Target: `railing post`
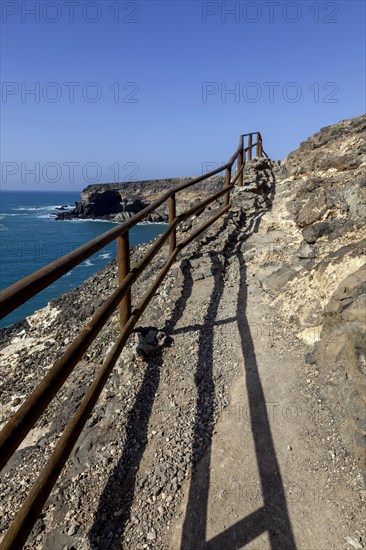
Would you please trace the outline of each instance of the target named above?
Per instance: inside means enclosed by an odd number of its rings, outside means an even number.
[[[128,231],[118,238],[117,236],[117,255],[118,275],[118,279],[120,285],[130,271],[130,258],[129,237],[129,233]],[[131,289],[129,289],[123,299],[121,300],[119,308],[120,312],[120,327],[122,331],[129,318],[131,314]]]
[[[229,187],[231,182],[231,167],[230,167],[226,169],[226,176],[225,183],[225,187]],[[229,205],[230,199],[230,190],[229,190],[225,193],[224,198],[224,205],[225,207]]]
[[[251,133],[248,137],[248,160],[251,161],[252,159],[252,135]]]
[[[257,138],[256,155],[257,157],[261,157],[262,155],[262,141],[260,133],[257,133]]]
[[[170,225],[173,223],[176,217],[176,199],[175,194],[174,192],[168,200],[168,220]],[[169,251],[170,255],[173,253],[176,248],[176,229],[175,227],[169,238]]]
[[[237,168],[238,172],[242,167],[244,161],[243,156],[243,147],[244,139],[242,135],[240,138],[240,151],[238,157]],[[242,169],[240,176],[239,174],[238,182],[238,186],[243,186],[243,171]]]

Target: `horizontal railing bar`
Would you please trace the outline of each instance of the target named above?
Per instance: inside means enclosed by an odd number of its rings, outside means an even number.
[[[71,269],[123,234],[150,213],[152,209],[161,205],[165,199],[161,198],[119,226],[108,231],[72,252],[63,256],[16,283],[0,293],[0,306],[1,308],[0,319],[4,317],[29,299],[34,296],[66,273]]]
[[[207,222],[201,225],[197,230],[184,240],[181,242],[179,246],[185,247],[193,241],[198,235],[204,231],[213,223],[229,210],[231,205],[229,204],[221,209],[220,211]]]
[[[238,149],[234,154],[229,160],[227,164],[221,168],[233,167],[232,166],[234,163],[239,154],[240,150],[240,148],[238,148]],[[251,145],[247,147],[243,148],[243,152],[246,152],[253,149],[255,147],[262,142],[256,142]]]
[[[0,292],[0,319],[1,319],[54,282],[74,267],[126,232],[132,227],[141,221],[149,214],[164,203],[174,193],[181,191],[214,175],[225,170],[228,164],[218,168],[201,176],[172,188],[155,201],[125,222],[83,245],[72,252],[63,256]]]
[[[60,438],[53,453],[40,474],[6,534],[2,542],[2,550],[14,550],[22,547],[29,535],[35,522],[39,516],[45,503],[73,448],[94,407],[115,364],[118,359],[123,348],[134,327],[156,291],[165,275],[169,270],[179,251],[177,248],[167,262],[151,289],[141,301],[128,320],[124,329],[83,399],[76,412]]]
[[[2,550],[16,550],[25,543],[82,430],[86,423],[130,334],[181,251],[230,209],[229,203],[175,247],[152,285],[145,294],[126,322],[120,336],[94,379],[71,420],[67,425],[47,463],[42,470],[7,532],[0,546]],[[3,467],[64,383],[75,367],[137,278],[149,264],[170,236],[176,229],[177,225],[194,214],[201,211],[232,189],[243,171],[245,164],[245,154],[244,159],[233,180],[225,180],[229,185],[205,200],[170,220],[169,228],[161,235],[134,269],[129,272],[114,293],[109,297],[77,338],[55,364],[40,384],[4,428],[0,434],[0,469]],[[231,169],[238,155],[261,145],[260,152],[268,157],[262,148],[262,139],[259,132],[241,135],[238,148],[229,160],[227,164],[199,177],[170,189],[159,198],[126,222],[53,262],[0,293],[0,304],[9,307],[11,292],[23,292],[22,283],[25,287],[26,297],[5,313],[0,315],[1,318],[55,281],[70,269],[128,231],[132,227],[176,193],[207,179],[220,172]],[[257,134],[258,142],[243,149],[243,136]]]
[[[190,209],[176,218],[169,228],[162,234],[138,264],[126,277],[123,282],[103,305],[89,322],[82,332],[55,364],[40,384],[11,418],[0,433],[0,472],[11,456],[35,424],[71,373],[78,362],[99,333],[121,300],[170,236],[175,227],[197,211],[203,209],[226,193],[228,188],[225,188],[206,200]],[[229,189],[235,186],[231,185]]]
[[[4,427],[0,433],[0,471],[29,432],[73,370],[75,366],[98,334],[104,325],[137,278],[159,251],[179,221],[162,234],[138,264],[127,276],[122,283],[106,301],[96,314],[89,322],[81,333],[55,364],[39,385],[31,394]]]
[[[175,187],[164,193],[161,197],[133,216],[129,220],[97,237],[70,253],[63,256],[12,285],[0,293],[0,319],[1,319],[61,277],[78,264],[85,260],[118,237],[122,235],[169,199],[172,193],[176,193],[207,179],[219,173],[232,166],[236,159],[241,149],[241,143],[240,142],[237,150],[225,165]],[[245,148],[246,151],[251,148]]]
[[[22,547],[26,541],[65,464],[101,393],[110,373],[114,366],[126,342],[142,312],[137,315],[135,311],[129,319],[121,335],[111,351],[98,375],[94,380],[73,417],[60,438],[54,451],[36,481],[6,534],[2,542],[2,550],[15,550]]]
[[[215,169],[200,176],[199,176],[188,182],[180,184],[181,185],[176,186],[170,190],[169,191],[166,195],[166,200],[174,193],[176,193],[196,184],[223,171],[224,170],[228,167],[229,163],[226,163],[226,164]]]
[[[221,168],[224,169],[228,167],[232,167],[232,166],[234,163],[239,154],[240,150],[239,146],[237,150],[238,151],[236,151],[232,157],[231,157],[226,165]],[[254,148],[258,143],[257,141],[250,146],[243,148],[243,152],[247,153],[246,152]]]
[[[188,218],[195,213],[204,209],[213,202],[217,200],[222,196],[229,190],[233,189],[234,188],[234,184],[229,185],[231,186],[226,187],[213,195],[208,199],[197,205],[196,205],[177,217],[179,221],[179,222],[183,221]]]
[[[211,225],[220,217],[229,210],[231,205],[227,205],[186,239],[178,245],[170,256],[151,287],[141,300],[127,322],[119,338],[109,354],[105,362],[81,402],[76,412],[61,436],[51,456],[32,487],[21,508],[16,515],[1,544],[2,550],[16,550],[24,545],[48,498],[63,468],[103,389],[113,368],[119,357],[133,329],[162,282],[181,250]]]

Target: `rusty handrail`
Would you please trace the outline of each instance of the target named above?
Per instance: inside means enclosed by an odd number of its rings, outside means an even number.
[[[250,135],[249,147],[244,147],[244,134],[240,136],[238,148],[224,166],[172,188],[132,218],[32,274],[0,293],[1,318],[48,286],[68,271],[114,240],[117,240],[117,257],[119,286],[103,304],[85,327],[18,410],[10,419],[0,433],[0,471],[8,461],[65,382],[118,305],[120,309],[121,334],[81,402],[76,412],[61,436],[50,458],[36,480],[0,545],[1,550],[19,549],[25,542],[64,466],[130,334],[180,252],[199,235],[230,209],[230,192],[238,181],[242,186],[246,155],[251,158],[251,151],[255,146],[257,155],[263,153],[261,133],[257,132]],[[169,227],[155,242],[135,267],[130,270],[129,230],[167,200],[169,209]],[[177,216],[176,211],[176,193],[225,170],[226,174],[224,188]],[[169,257],[154,282],[133,311],[131,303],[131,286],[169,239]],[[177,245],[176,229],[180,223],[195,214],[199,215],[207,206],[224,196],[224,204],[217,213]],[[236,175],[232,178],[231,172],[236,159],[238,159]],[[253,144],[252,137],[255,133],[258,140]]]
[[[230,159],[227,164],[211,171],[188,182],[179,185],[166,192],[158,199],[117,227],[110,230],[72,251],[10,286],[6,289],[0,292],[0,320],[50,285],[80,263],[85,260],[117,238],[122,236],[135,225],[141,221],[165,202],[174,194],[209,178],[226,169],[231,168],[239,154],[239,145],[238,149]],[[250,150],[259,143],[256,143],[244,149],[244,153]]]
[[[4,467],[10,457],[31,429],[72,372],[75,366],[98,334],[117,306],[127,293],[137,278],[145,269],[172,233],[177,225],[198,211],[207,206],[222,196],[228,190],[224,189],[218,192],[206,200],[190,209],[176,218],[171,225],[157,240],[137,266],[126,275],[122,283],[104,303],[79,335],[50,370],[41,382],[11,418],[0,434],[0,470]],[[231,184],[230,188],[235,187]]]
[[[74,267],[107,245],[118,237],[124,234],[135,225],[140,222],[165,202],[170,197],[172,193],[176,193],[204,180],[222,171],[228,164],[193,180],[179,185],[166,192],[158,199],[117,227],[113,228],[92,240],[33,273],[12,285],[0,293],[0,320],[4,317],[54,282]]]

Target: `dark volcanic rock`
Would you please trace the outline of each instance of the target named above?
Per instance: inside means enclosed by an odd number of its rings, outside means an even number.
[[[75,209],[69,212],[64,212],[58,215],[56,219],[91,218],[108,218],[112,215],[120,215],[120,222],[135,214],[147,206],[147,203],[137,196],[124,196],[116,189],[107,189],[91,191],[90,193],[82,192],[82,201],[76,203]]]
[[[74,210],[60,213],[56,219],[60,220],[77,219],[105,219],[122,222],[142,210],[170,188],[193,179],[191,176],[186,178],[178,178],[119,183],[111,184],[112,183],[90,185],[81,192],[81,201],[77,202]],[[187,207],[193,204],[195,200],[200,199],[206,194],[211,193],[219,189],[223,183],[223,177],[217,176],[194,185],[177,196],[177,208],[179,214],[179,205]],[[166,205],[147,215],[146,221],[155,222],[164,222],[168,219]]]
[[[320,222],[309,226],[302,230],[302,235],[305,241],[310,244],[314,244],[317,240],[324,235],[329,235],[332,231],[332,224],[329,222]]]
[[[339,172],[347,170],[353,170],[359,167],[363,161],[363,154],[366,144],[366,116],[365,115],[352,119],[344,120],[335,125],[325,127],[305,141],[301,143],[299,148],[289,154],[285,160],[285,167],[289,175],[309,174],[311,172],[333,170]],[[340,153],[339,147],[333,148],[333,144],[339,144],[340,140],[344,141],[351,137],[356,142],[351,150]]]
[[[325,213],[327,209],[327,205],[326,194],[323,188],[321,188],[317,191],[312,192],[306,202],[302,207],[297,216],[296,221],[299,227],[305,227],[310,225],[319,220]]]

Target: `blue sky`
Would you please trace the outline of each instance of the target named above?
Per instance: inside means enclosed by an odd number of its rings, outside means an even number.
[[[241,2],[161,1],[126,2],[117,0],[29,2],[2,1],[2,71],[1,122],[2,189],[80,190],[90,183],[195,175],[226,161],[236,148],[240,133],[259,130],[263,137],[265,150],[273,159],[280,159],[323,126],[361,114],[365,111],[364,52],[365,7],[362,1]]]

